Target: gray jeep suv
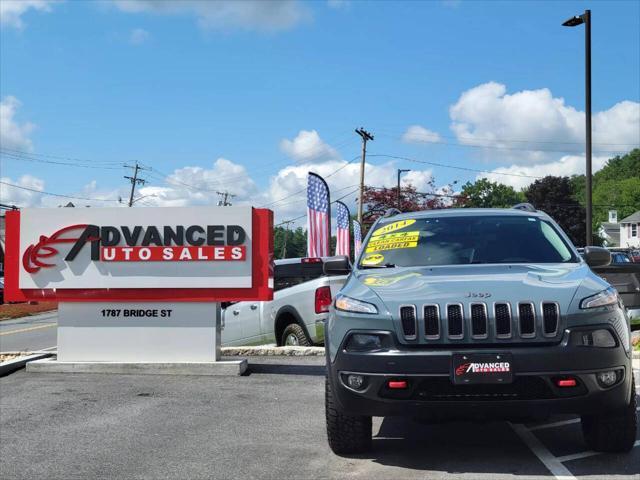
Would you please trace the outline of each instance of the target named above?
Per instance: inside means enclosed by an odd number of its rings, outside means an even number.
[[[345,256],[325,262],[325,270],[334,273],[352,271],[331,309],[326,328],[327,375],[326,388],[326,416],[329,445],[335,453],[359,453],[371,448],[371,416],[403,415],[426,419],[457,418],[504,418],[520,421],[543,418],[554,413],[580,414],[585,441],[594,451],[630,451],[636,438],[636,400],[631,358],[629,320],[615,290],[589,268],[610,263],[610,254],[604,249],[587,246],[584,260],[561,229],[549,216],[526,204],[510,209],[452,209],[387,215],[372,226],[353,269]]]

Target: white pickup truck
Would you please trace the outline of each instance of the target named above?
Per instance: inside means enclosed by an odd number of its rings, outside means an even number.
[[[274,276],[274,298],[271,302],[245,301],[223,305],[222,316],[222,346],[240,346],[268,344],[305,346],[324,343],[324,321],[327,317],[330,304],[346,281],[347,275],[327,276],[323,271],[324,258],[293,258],[275,261]]]

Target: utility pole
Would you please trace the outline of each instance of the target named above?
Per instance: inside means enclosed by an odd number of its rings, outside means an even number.
[[[134,173],[133,177],[128,176],[124,176],[125,179],[129,179],[131,183],[131,187],[130,198],[128,203],[128,207],[132,207],[134,200],[135,187],[137,184],[142,185],[146,184],[146,180],[138,178],[138,170],[146,170],[139,166],[137,162],[136,162],[135,166],[123,165],[128,168],[134,168]]]
[[[411,170],[409,169],[397,169],[397,207],[400,211],[401,209],[401,194],[400,177],[402,173],[408,172]]]
[[[286,221],[282,223],[286,226],[285,227],[283,245],[282,249],[281,256],[282,259],[287,258],[286,253],[287,239],[289,231],[289,225],[294,222],[290,221]]]
[[[366,145],[368,140],[374,141],[374,136],[362,128],[354,130],[362,139],[362,153],[360,175],[360,191],[358,207],[358,215],[357,219],[362,225],[363,207],[364,185],[365,162],[366,156]]]
[[[234,197],[237,195],[231,194],[227,191],[222,192],[218,191],[216,192],[221,198],[218,203],[218,206],[232,206],[232,203],[227,200]]]

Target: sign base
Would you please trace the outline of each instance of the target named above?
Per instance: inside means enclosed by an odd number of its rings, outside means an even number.
[[[141,363],[97,362],[79,362],[61,361],[49,358],[49,359],[38,360],[27,363],[26,368],[27,372],[42,373],[95,373],[126,374],[175,375],[220,376],[242,375],[247,369],[247,359],[228,361],[205,362]]]
[[[133,363],[214,362],[220,359],[221,312],[219,304],[214,302],[61,302],[59,306],[58,325],[58,362],[102,362]]]
[[[169,303],[165,302],[61,302],[59,306],[58,325],[58,345],[57,358],[27,363],[27,372],[74,373],[152,374],[189,375],[242,375],[247,369],[247,360],[220,361],[221,323],[220,303],[211,302]]]

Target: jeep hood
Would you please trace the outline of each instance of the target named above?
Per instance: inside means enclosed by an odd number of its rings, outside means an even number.
[[[363,286],[373,291],[391,312],[396,312],[400,305],[409,303],[419,305],[426,303],[458,303],[506,301],[514,303],[525,301],[539,302],[544,301],[554,301],[559,303],[562,312],[566,313],[579,288],[585,291],[580,293],[586,295],[605,289],[607,284],[592,273],[586,264],[514,265],[465,265],[455,266],[409,267],[357,270],[352,277],[353,281],[361,284],[354,289],[362,291]]]

